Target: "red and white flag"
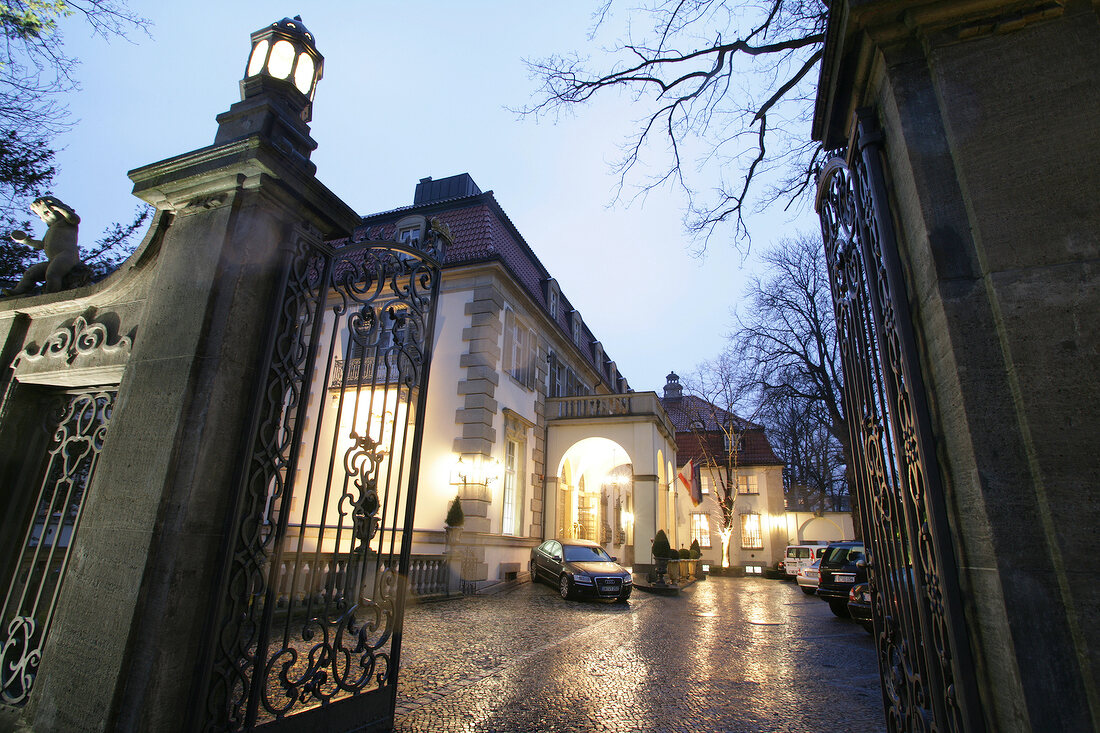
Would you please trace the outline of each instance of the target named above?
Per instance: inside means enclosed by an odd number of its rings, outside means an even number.
[[[698,506],[702,502],[702,497],[699,466],[689,459],[688,463],[682,468],[678,474],[679,481],[683,484],[689,495],[694,506]]]

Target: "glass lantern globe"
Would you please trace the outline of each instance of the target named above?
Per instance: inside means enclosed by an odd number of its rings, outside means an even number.
[[[251,50],[245,72],[245,82],[260,76],[285,82],[307,98],[308,102],[303,113],[308,120],[308,112],[323,71],[323,58],[316,48],[314,37],[302,23],[300,16],[285,18],[251,34]]]

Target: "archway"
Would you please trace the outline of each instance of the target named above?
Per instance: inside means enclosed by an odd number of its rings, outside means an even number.
[[[627,565],[633,562],[634,505],[633,476],[633,464],[628,451],[615,441],[599,437],[588,437],[573,443],[565,452],[558,466],[558,483],[555,530],[558,537],[586,539],[601,543],[610,554],[617,556]]]

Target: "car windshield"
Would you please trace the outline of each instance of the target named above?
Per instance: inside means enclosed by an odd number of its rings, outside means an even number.
[[[829,549],[821,564],[834,566],[843,565],[856,562],[863,558],[863,547],[834,547]]]
[[[576,546],[564,545],[564,560],[574,562],[608,562],[612,560],[601,547],[581,546]]]

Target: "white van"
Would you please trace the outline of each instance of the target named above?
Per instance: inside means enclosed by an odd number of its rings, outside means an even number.
[[[824,541],[807,541],[802,544],[788,545],[785,554],[784,558],[781,562],[782,569],[786,574],[787,578],[794,579],[798,574],[799,569],[810,565],[823,555],[828,543]]]

